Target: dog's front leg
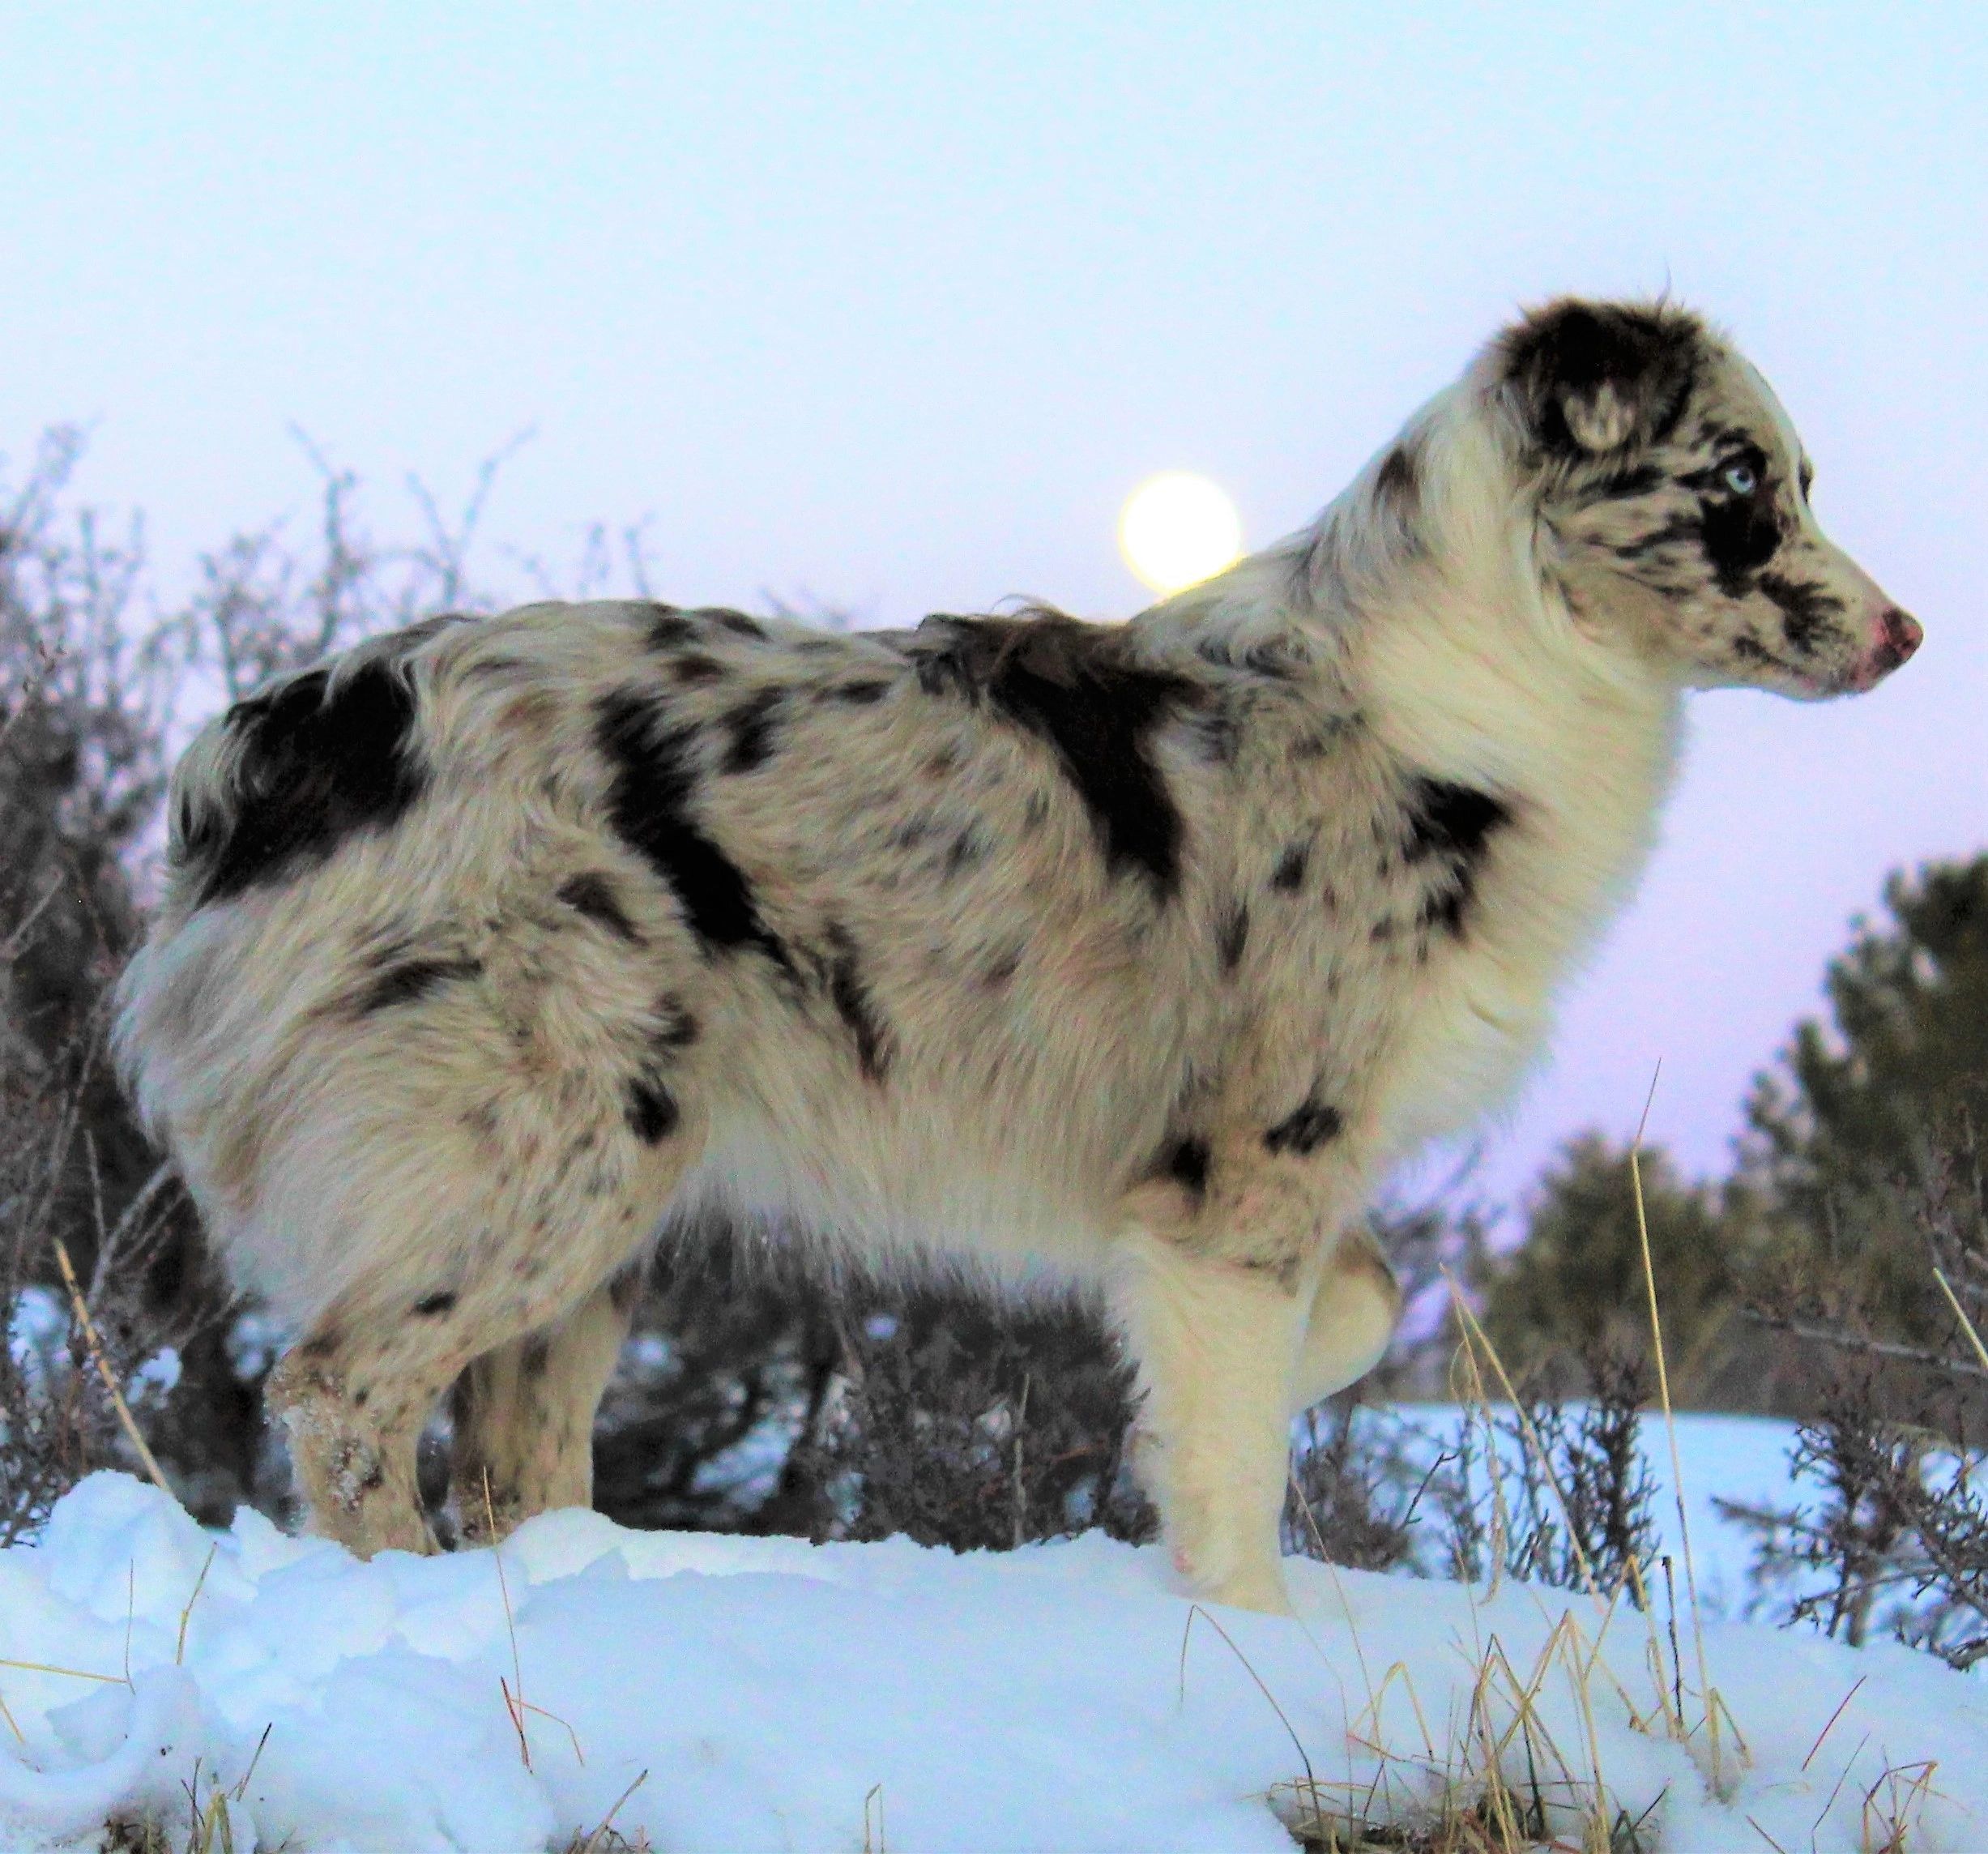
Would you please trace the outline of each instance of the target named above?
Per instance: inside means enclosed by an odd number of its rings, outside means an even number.
[[[1190,1590],[1217,1601],[1279,1613],[1290,1611],[1279,1561],[1279,1523],[1287,1476],[1290,1385],[1311,1297],[1273,1272],[1191,1252],[1166,1237],[1131,1234],[1120,1243],[1112,1287],[1117,1311],[1137,1363],[1144,1399],[1134,1458],[1137,1475],[1158,1505],[1175,1566]]]
[[[1299,1167],[1265,1152],[1259,1140],[1238,1140],[1226,1151],[1218,1144],[1191,1183],[1173,1177],[1145,1183],[1128,1194],[1110,1283],[1114,1309],[1137,1364],[1144,1398],[1135,1467],[1158,1504],[1175,1565],[1190,1588],[1215,1600],[1261,1610],[1289,1612],[1280,1563],[1279,1524],[1288,1475],[1289,1415],[1315,1293],[1343,1219],[1350,1177],[1341,1168]]]

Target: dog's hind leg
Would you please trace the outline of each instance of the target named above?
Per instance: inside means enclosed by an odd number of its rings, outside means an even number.
[[[473,1523],[485,1463],[491,1467],[493,1504],[519,1518],[548,1498],[584,1497],[585,1428],[626,1323],[606,1285],[642,1252],[704,1136],[693,1087],[651,1052],[582,1067],[505,1064],[505,1047],[479,1048],[467,1019],[412,1060],[371,1060],[347,1070],[319,1062],[323,1110],[301,1117],[312,1138],[293,1147],[265,1213],[316,1232],[319,1271],[343,1277],[339,1288],[271,1380],[269,1401],[290,1428],[298,1478],[315,1527],[365,1555],[380,1549],[433,1549],[415,1490],[414,1454],[420,1430],[440,1397],[475,1361],[493,1359],[484,1378],[499,1386],[514,1366],[516,1382],[470,1430],[477,1485],[457,1489],[457,1507]],[[544,1414],[555,1430],[544,1462],[521,1427]],[[544,1385],[526,1386],[535,1334],[548,1338]]]
[[[524,1519],[552,1509],[591,1506],[592,1497],[592,1429],[595,1411],[617,1361],[640,1295],[642,1279],[639,1267],[629,1267],[595,1291],[564,1318],[474,1360],[455,1385],[450,1485],[460,1536],[466,1544],[480,1545],[500,1541]]]

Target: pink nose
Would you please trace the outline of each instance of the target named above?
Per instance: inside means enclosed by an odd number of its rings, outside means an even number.
[[[1922,627],[1909,614],[1894,606],[1885,612],[1879,622],[1879,639],[1874,653],[1882,670],[1887,673],[1903,664],[1916,651],[1923,639]]]

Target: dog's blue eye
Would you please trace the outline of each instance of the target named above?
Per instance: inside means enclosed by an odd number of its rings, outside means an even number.
[[[1735,494],[1744,497],[1752,495],[1758,485],[1758,478],[1753,468],[1747,464],[1738,463],[1729,466],[1724,472],[1724,482]]]

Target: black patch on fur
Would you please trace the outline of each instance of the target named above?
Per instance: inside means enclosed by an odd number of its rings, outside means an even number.
[[[1222,968],[1225,973],[1233,973],[1239,964],[1246,947],[1250,924],[1249,912],[1246,904],[1237,902],[1225,916],[1219,929],[1218,947]]]
[[[666,993],[656,1002],[653,1014],[658,1027],[651,1033],[650,1041],[659,1049],[674,1053],[695,1044],[702,1032],[698,1019],[674,993]]]
[[[692,931],[706,952],[757,950],[790,974],[793,968],[786,947],[761,922],[750,882],[719,846],[703,832],[690,813],[698,779],[693,759],[694,729],[668,728],[662,707],[640,691],[621,690],[604,697],[596,707],[595,741],[612,775],[608,802],[610,823],[618,836],[653,867],[675,894]]]
[[[1026,619],[930,617],[900,647],[915,664],[921,690],[988,705],[1048,745],[1091,818],[1110,869],[1142,871],[1163,899],[1178,887],[1181,818],[1149,749],[1152,734],[1169,716],[1201,706],[1204,693],[1186,677],[1137,662],[1123,629],[1085,624],[1058,613],[1047,613]]]
[[[1504,339],[1506,378],[1517,393],[1534,437],[1547,454],[1566,460],[1588,455],[1569,425],[1566,408],[1569,399],[1593,400],[1607,388],[1632,411],[1632,424],[1626,444],[1660,442],[1675,428],[1688,403],[1701,352],[1702,331],[1694,318],[1674,310],[1562,299],[1529,316]]]
[[[1273,1154],[1307,1157],[1339,1135],[1343,1128],[1343,1117],[1337,1109],[1310,1096],[1286,1119],[1266,1130],[1263,1136],[1263,1146]]]
[[[1656,464],[1645,464],[1619,468],[1582,485],[1584,495],[1591,501],[1632,500],[1649,493],[1660,487],[1666,480],[1663,471]]]
[[[396,824],[424,793],[428,781],[412,751],[416,703],[412,686],[388,661],[373,658],[332,682],[329,670],[320,668],[235,706],[224,724],[239,743],[235,792],[225,797],[202,795],[182,813],[177,860],[201,871],[197,904],[225,900],[329,859],[350,835]]]
[[[584,872],[568,878],[556,891],[557,899],[584,916],[593,921],[626,944],[643,945],[642,937],[621,905],[616,889],[609,877],[599,872]]]
[[[1758,590],[1782,610],[1784,637],[1790,647],[1802,656],[1813,655],[1831,620],[1843,613],[1844,602],[1815,583],[1794,580],[1777,574],[1761,573],[1756,583]]]
[[[610,1301],[616,1310],[625,1314],[629,1314],[640,1301],[646,1283],[646,1271],[640,1264],[622,1268],[609,1279],[608,1288]]]
[[[1205,1198],[1211,1164],[1211,1150],[1205,1139],[1190,1136],[1176,1141],[1161,1155],[1158,1173],[1181,1185],[1197,1202]]]
[[[947,849],[941,874],[942,880],[953,880],[969,868],[983,862],[988,853],[988,844],[976,827],[970,825],[957,835]]]
[[[729,609],[715,609],[706,613],[719,626],[734,634],[758,642],[766,641],[769,634],[761,623],[742,613]]]
[[[853,942],[843,929],[831,925],[828,935],[834,953],[828,971],[828,992],[835,1009],[855,1040],[860,1067],[865,1078],[881,1084],[887,1077],[894,1052],[894,1040],[888,1027],[877,1015],[873,1002],[863,981],[859,959]]]
[[[453,1310],[458,1303],[458,1294],[450,1291],[441,1291],[431,1294],[413,1305],[412,1311],[417,1317],[433,1318],[444,1317]]]
[[[520,1348],[519,1364],[521,1373],[529,1379],[544,1376],[549,1364],[552,1349],[550,1339],[543,1335],[535,1335],[523,1342]]]
[[[1392,447],[1383,459],[1376,477],[1375,496],[1376,507],[1393,519],[1411,553],[1417,549],[1416,531],[1421,512],[1421,469],[1417,451],[1410,442],[1400,442]]]
[[[651,647],[659,650],[674,649],[698,636],[698,627],[693,620],[674,608],[663,606],[658,609],[658,615],[651,621],[647,631],[647,643]]]
[[[838,685],[821,692],[823,696],[853,706],[872,706],[882,700],[889,692],[892,685],[886,680],[867,680]]]
[[[1615,557],[1632,562],[1640,561],[1662,548],[1680,542],[1703,545],[1703,523],[1696,513],[1671,515],[1656,528],[1611,548]]]
[[[731,737],[720,770],[731,775],[750,772],[764,765],[772,757],[775,726],[785,691],[778,688],[764,688],[723,716],[721,722]]]
[[[1287,846],[1270,878],[1272,887],[1282,893],[1294,894],[1301,890],[1307,873],[1309,852],[1309,844],[1300,843]]]
[[[1012,980],[1018,969],[1022,955],[1020,948],[1012,948],[998,955],[988,967],[982,976],[982,984],[990,989],[1000,989]]]
[[[1275,681],[1286,681],[1300,674],[1311,660],[1311,650],[1301,635],[1295,631],[1259,639],[1237,650],[1235,641],[1222,634],[1202,638],[1195,645],[1196,655],[1216,668],[1243,672]]]
[[[1218,704],[1196,717],[1190,724],[1199,757],[1207,763],[1232,767],[1239,758],[1242,736],[1242,724],[1236,713],[1227,704]]]
[[[383,1010],[418,1002],[450,980],[474,979],[483,975],[482,962],[469,957],[454,959],[420,959],[405,960],[382,968],[357,1002],[356,1015],[363,1016]]]
[[[671,666],[672,677],[680,685],[689,686],[719,680],[725,674],[724,666],[716,660],[703,654],[687,654],[676,659]]]
[[[660,1144],[677,1127],[681,1116],[676,1099],[655,1075],[644,1071],[631,1078],[627,1084],[624,1110],[627,1127],[639,1141],[651,1147]]]
[[[1751,636],[1742,634],[1733,637],[1730,647],[1732,655],[1743,661],[1759,664],[1772,664],[1776,660],[1771,653]]]
[[[1418,924],[1427,929],[1440,925],[1453,936],[1461,935],[1491,836],[1512,821],[1510,805],[1495,795],[1447,781],[1418,776],[1410,784],[1404,859],[1410,866],[1433,863],[1440,866],[1423,899]]]

